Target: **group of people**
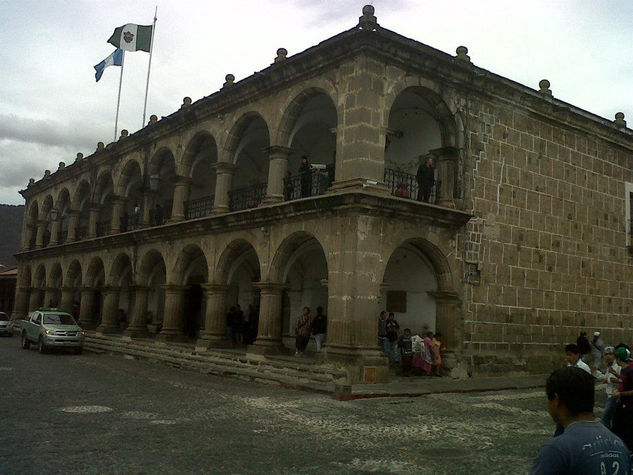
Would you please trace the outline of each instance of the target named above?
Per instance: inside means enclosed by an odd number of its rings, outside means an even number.
[[[442,353],[446,350],[441,340],[441,333],[434,333],[425,326],[423,333],[424,337],[412,334],[410,329],[406,327],[400,335],[400,326],[395,318],[395,314],[391,312],[387,315],[387,311],[381,311],[378,321],[378,345],[389,359],[391,364],[396,365],[400,364],[403,376],[408,377],[412,371],[424,375],[442,376]]]
[[[316,345],[316,351],[320,352],[324,345],[326,339],[327,329],[327,317],[322,306],[317,307],[317,315],[312,319],[310,312],[310,308],[306,306],[302,308],[302,313],[297,320],[295,327],[295,355],[300,357],[305,356],[305,352],[311,335],[314,337]]]
[[[234,306],[231,306],[227,315],[226,320],[227,336],[229,341],[235,346],[243,344],[245,345],[254,343],[257,337],[259,318],[259,310],[254,304],[249,304],[248,314],[245,315],[239,304]]]
[[[565,346],[566,357],[563,362],[563,368],[555,371],[547,380],[546,387],[549,414],[556,423],[554,437],[542,446],[532,468],[532,474],[551,473],[589,473],[594,474],[631,473],[631,452],[633,448],[633,364],[630,347],[622,342],[615,347],[603,344],[600,332],[596,331],[591,342],[583,331],[575,342]],[[607,397],[602,419],[596,419],[594,413],[595,381],[604,382]]]

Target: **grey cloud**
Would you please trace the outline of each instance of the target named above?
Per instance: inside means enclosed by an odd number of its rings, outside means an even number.
[[[92,143],[97,135],[97,129],[91,130],[82,123],[78,123],[26,118],[13,115],[0,114],[0,139],[45,145],[50,146],[67,146],[70,144],[85,144]]]

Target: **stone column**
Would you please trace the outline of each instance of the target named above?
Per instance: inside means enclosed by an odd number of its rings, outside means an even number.
[[[73,287],[68,287],[64,286],[66,287],[62,287],[62,291],[61,302],[59,307],[67,312],[72,314],[73,306],[73,302],[75,290]]]
[[[59,289],[55,287],[50,286],[45,288],[44,305],[47,306],[58,307],[60,303],[58,300]]]
[[[177,340],[183,337],[182,327],[183,329],[183,303],[184,293],[188,286],[174,285],[162,285],[165,293],[165,302],[163,327],[157,339],[158,341]]]
[[[93,329],[95,326],[93,317],[92,313],[94,308],[94,302],[96,290],[95,288],[85,286],[81,288],[81,294],[79,318],[79,324],[82,328],[87,329]]]
[[[118,320],[117,322],[119,300],[120,288],[118,287],[111,286],[109,287],[105,287],[101,290],[104,296],[101,325],[97,328],[97,332],[106,333],[115,333],[119,331]]]
[[[265,150],[269,155],[269,168],[267,190],[266,196],[263,202],[279,202],[284,200],[284,180],[286,177],[288,166],[288,158],[291,152],[291,149],[283,146],[272,146]]]
[[[89,210],[89,220],[87,236],[85,236],[89,239],[95,238],[97,234],[97,224],[99,213],[99,207],[91,207]]]
[[[52,221],[51,231],[51,235],[49,243],[50,246],[54,246],[58,244],[59,244],[59,233],[61,225],[61,221],[62,217],[60,215],[56,220]]]
[[[442,333],[443,337],[443,342],[450,350],[457,350],[462,347],[463,335],[463,320],[459,317],[456,306],[461,302],[456,292],[436,291],[428,291],[427,294],[434,298],[436,303],[436,331]]]
[[[120,219],[123,214],[126,201],[126,197],[117,196],[113,198],[113,204],[110,231],[111,229],[111,234],[118,234],[120,231]]]
[[[235,170],[235,164],[224,162],[217,162],[214,166],[216,169],[216,183],[213,213],[215,214],[224,213],[229,211],[230,200],[229,193],[231,189],[232,178]]]
[[[32,238],[33,240],[33,234],[38,232],[37,231],[37,225],[27,224],[25,228],[25,231],[22,243],[22,247],[21,250],[25,251],[30,249]]]
[[[228,286],[216,284],[202,284],[201,286],[205,292],[206,300],[206,308],[204,330],[195,346],[199,347],[223,347],[230,346],[226,336],[226,301]]]
[[[188,200],[190,189],[191,178],[183,176],[178,176],[177,179],[174,190],[174,197],[172,205],[172,210],[170,222],[177,222],[185,219],[185,202]]]
[[[146,316],[148,299],[149,287],[140,285],[136,285],[131,287],[134,292],[134,301],[132,311],[130,317],[130,322],[124,333],[124,335],[132,337],[145,335],[148,333],[146,320]]]
[[[77,231],[79,220],[79,216],[80,212],[77,210],[70,210],[69,213],[68,234],[67,238],[67,242],[73,242],[77,240]]]
[[[41,220],[38,220],[37,228],[36,243],[36,248],[42,248],[43,246],[45,230],[47,229],[48,221],[44,219],[39,219]]]
[[[28,307],[29,311],[33,311],[37,309],[42,306],[41,303],[42,295],[43,291],[38,288],[31,288],[29,298],[29,305]]]
[[[268,354],[280,353],[284,351],[282,340],[282,292],[285,286],[283,284],[273,283],[261,282],[254,285],[260,289],[260,307],[257,339],[253,345],[249,345],[248,350],[255,353]]]
[[[150,225],[150,211],[154,206],[155,197],[155,193],[151,191],[145,191],[143,195],[142,215],[141,222],[141,226],[145,227]]]
[[[13,312],[11,316],[11,320],[17,320],[24,319],[29,311],[29,292],[30,288],[28,287],[17,286],[15,295]]]
[[[436,204],[444,207],[455,208],[455,202],[454,202],[456,182],[457,158],[459,154],[458,149],[454,147],[443,147],[429,151],[434,157],[436,164],[437,173],[436,196]]]

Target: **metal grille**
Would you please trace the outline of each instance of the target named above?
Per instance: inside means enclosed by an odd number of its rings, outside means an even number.
[[[240,188],[229,192],[230,204],[230,210],[233,211],[257,207],[261,202],[265,196],[267,187],[266,183],[262,184],[259,184],[247,187]]]
[[[322,170],[312,169],[310,173],[291,176],[284,179],[284,198],[286,201],[324,194],[329,189],[331,182],[331,178],[330,173],[326,170]]]
[[[214,199],[214,195],[212,195],[193,200],[185,201],[185,219],[190,219],[197,218],[210,215],[213,209]]]
[[[415,175],[393,169],[385,168],[384,173],[384,181],[389,190],[392,195],[403,198],[422,201],[422,195]],[[436,185],[432,187],[430,196],[429,203],[435,203],[439,183],[436,183]]]

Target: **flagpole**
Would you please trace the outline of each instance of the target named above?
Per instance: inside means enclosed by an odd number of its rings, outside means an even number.
[[[119,114],[120,102],[122,83],[123,73],[125,54],[125,50],[122,50],[121,66],[119,86],[117,104],[115,123],[114,135],[114,139],[115,143],[117,139],[118,125],[118,120]]]
[[[152,29],[150,49],[150,54],[148,68],[146,87],[144,105],[143,115],[141,128],[145,127],[146,113],[148,94],[150,74],[154,41],[155,28],[157,19],[157,5],[155,8],[155,12]]]

